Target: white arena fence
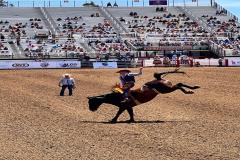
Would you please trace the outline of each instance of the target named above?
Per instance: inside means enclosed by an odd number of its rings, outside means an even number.
[[[81,63],[80,61],[72,60],[65,60],[55,61],[51,60],[37,61],[17,60],[3,60],[5,61],[0,61],[0,69],[51,69],[59,69],[76,68],[81,68]]]
[[[167,63],[163,63],[163,59],[157,60],[157,61],[153,59],[137,59],[133,61],[97,61],[94,59],[92,59],[88,61],[80,61],[76,59],[68,60],[61,59],[59,60],[0,60],[0,69],[3,70],[7,70],[30,69],[74,69],[87,68],[102,69],[125,68],[145,67],[202,67],[214,67],[219,66],[219,59],[215,59],[209,58],[211,59],[191,59],[183,61],[177,60],[172,60]],[[229,57],[222,60],[222,66],[227,67],[240,67],[240,57]]]
[[[166,61],[164,64],[164,59],[162,58],[157,60],[151,59],[143,60],[140,62],[138,62],[139,64],[142,63],[142,66],[145,67],[182,67],[198,67],[202,66],[209,67],[213,67],[220,66],[219,61],[219,59],[208,58],[202,59],[197,59],[179,60],[169,60],[166,64]],[[240,57],[227,57],[229,58],[222,59],[222,66],[227,67],[240,67]]]

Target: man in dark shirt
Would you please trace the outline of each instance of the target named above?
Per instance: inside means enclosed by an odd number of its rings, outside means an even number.
[[[118,71],[117,73],[121,74],[120,75],[119,80],[120,78],[121,83],[120,85],[124,92],[123,94],[124,98],[124,99],[123,103],[124,102],[128,101],[128,94],[131,88],[133,88],[135,84],[135,76],[143,75],[142,74],[143,67],[141,67],[139,71],[139,73],[131,73],[131,71],[126,69]]]

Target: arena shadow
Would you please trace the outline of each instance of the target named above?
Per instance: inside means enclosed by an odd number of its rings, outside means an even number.
[[[109,122],[103,121],[79,121],[82,123],[93,123],[97,124],[95,123],[108,124],[117,124],[121,123],[132,124],[155,124],[166,123],[170,123],[185,122],[191,122],[189,121],[183,121],[171,120],[167,121],[155,120],[153,121],[149,120],[151,121],[144,120],[140,120],[138,121],[133,122],[129,123],[128,121],[119,121],[115,123],[112,123],[108,121]]]

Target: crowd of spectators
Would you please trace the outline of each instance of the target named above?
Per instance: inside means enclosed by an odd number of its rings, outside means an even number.
[[[64,19],[58,18],[57,21],[58,25],[62,32],[63,33],[70,33],[71,35],[76,34],[81,34],[81,36],[85,41],[89,47],[93,49],[96,53],[98,58],[99,57],[108,57],[122,55],[126,54],[131,51],[130,50],[128,46],[121,40],[120,39],[119,35],[117,34],[110,21],[105,19],[98,13],[94,13],[87,17],[68,17]],[[86,23],[85,21],[86,20],[90,23]],[[90,19],[93,18],[95,19]]]
[[[156,10],[156,12],[167,12],[167,7],[157,7]]]
[[[87,45],[89,47],[95,51],[98,57],[108,57],[113,56],[122,57],[132,55],[132,49],[127,42],[131,44],[137,49],[143,47],[189,46],[200,45],[206,45],[208,40],[214,41],[224,49],[232,49],[234,54],[238,54],[240,50],[240,40],[238,36],[240,27],[235,19],[231,19],[225,20],[221,19],[221,15],[226,17],[225,11],[216,11],[216,16],[203,15],[202,18],[210,28],[211,27],[215,33],[210,33],[202,26],[197,22],[190,19],[186,14],[172,13],[165,7],[157,7],[155,12],[159,12],[159,15],[151,17],[148,15],[140,15],[140,13],[133,11],[129,12],[129,17],[120,17],[119,20],[128,31],[137,35],[135,38],[123,39],[115,30],[110,21],[106,19],[98,12],[94,11],[87,17],[82,17],[81,15],[61,17],[54,19],[60,32],[59,37],[53,37],[50,30],[46,38],[36,37],[36,30],[48,30],[41,18],[33,18],[15,21],[11,20],[0,20],[0,39],[4,40],[6,36],[16,40],[18,46],[23,49],[24,53],[27,57],[32,56],[36,57],[51,56],[67,56],[78,57],[86,55],[87,53],[80,43],[75,39],[74,35],[78,35]],[[8,47],[0,43],[0,50],[8,50]],[[213,37],[225,37],[219,41]]]
[[[0,57],[7,57],[12,55],[11,51],[10,50],[8,45],[5,44],[7,43],[1,42],[0,43]]]
[[[208,26],[209,26],[215,30],[217,34],[222,33],[229,33],[238,34],[239,32],[239,30],[240,26],[238,26],[236,20],[232,19],[230,19],[227,21],[222,21],[220,20],[216,17],[211,16],[206,19]]]
[[[118,4],[116,2],[115,0],[115,2],[112,6],[111,2],[109,2],[107,3],[107,7],[118,7]]]
[[[221,49],[225,49],[232,50],[232,54],[235,55],[239,55],[240,53],[240,45],[239,40],[240,30],[240,26],[236,20],[232,19],[225,19],[225,17],[222,19],[221,20],[222,16],[226,16],[226,12],[222,10],[223,11],[218,11],[216,12],[216,16],[212,16],[204,15],[201,17],[204,18],[207,23],[207,25],[213,29],[216,38],[214,42],[219,45],[219,46]]]
[[[193,21],[188,17],[184,14],[175,15],[170,13],[164,14],[161,16],[150,17],[146,16],[138,16],[138,14],[133,13],[134,17],[130,19],[127,20],[121,16],[119,20],[125,24],[131,32],[136,32],[139,34],[145,35],[152,34],[157,34],[157,35],[161,34],[165,37],[184,37],[188,36],[189,37],[193,37],[197,35],[198,34],[202,34],[203,37],[206,37],[207,32],[196,22]]]
[[[120,17],[119,20],[132,32],[136,32],[144,38],[135,38],[130,41],[134,46],[138,48],[147,47],[166,47],[170,46],[177,47],[182,47],[186,46],[190,48],[189,46],[200,45],[199,42],[205,41],[206,39],[210,39],[213,35],[209,33],[201,26],[196,22],[193,21],[188,17],[184,14],[174,14],[167,12],[162,14],[162,16],[157,16],[151,17],[144,15],[139,16],[137,12],[130,12],[129,15],[133,18],[125,17]]]
[[[57,40],[57,38],[54,42],[47,40],[40,40],[26,39],[24,43],[23,42],[24,53],[26,56],[41,57],[47,56],[58,57],[78,57],[84,54],[85,54],[84,49],[78,45],[74,39],[61,39]]]
[[[114,30],[109,21],[102,18],[95,20],[97,19],[93,19],[91,22],[93,23],[89,24],[85,23],[83,17],[79,16],[81,17],[72,17],[74,18],[68,17],[64,19],[59,18],[57,19],[58,25],[62,33],[62,35],[76,34],[80,34],[88,36],[88,35],[92,35],[91,36],[94,37],[93,35],[100,36],[103,34],[115,34]],[[99,13],[95,13],[90,16],[92,17],[99,17]]]
[[[2,51],[3,50],[7,51],[8,49],[8,47],[3,44],[5,43],[0,42],[0,50]]]
[[[226,11],[222,10],[219,11],[218,9],[216,12],[216,16],[226,16],[227,15]]]
[[[126,53],[130,51],[126,44],[119,39],[115,38],[117,39],[108,39],[104,41],[97,40],[95,41],[89,41],[89,43],[88,44],[94,48],[98,53],[103,54],[108,54],[112,56],[123,53]]]

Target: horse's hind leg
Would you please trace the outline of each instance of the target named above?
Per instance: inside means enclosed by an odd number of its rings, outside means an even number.
[[[177,90],[178,89],[182,91],[183,93],[188,94],[193,94],[195,92],[191,91],[188,91],[183,88],[183,87],[178,84],[176,86],[175,84],[172,88],[173,90]]]
[[[127,121],[130,123],[135,121],[134,118],[133,108],[132,107],[128,107],[127,110],[130,116],[130,119]]]
[[[200,86],[191,86],[181,83],[177,83],[179,84],[175,84],[180,87],[184,87],[194,90],[200,88]]]
[[[119,116],[124,112],[126,108],[124,107],[119,107],[119,109],[116,115],[110,122],[112,123],[116,123]]]

